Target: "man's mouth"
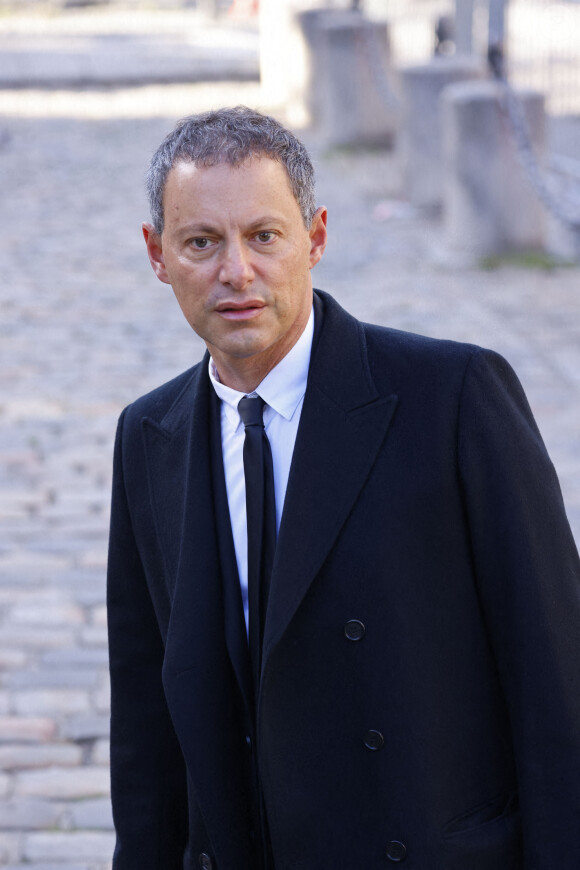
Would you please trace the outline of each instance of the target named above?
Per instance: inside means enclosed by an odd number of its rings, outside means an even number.
[[[265,309],[266,305],[262,300],[248,300],[246,301],[226,301],[218,304],[215,309],[222,317],[228,320],[247,320],[258,316]]]

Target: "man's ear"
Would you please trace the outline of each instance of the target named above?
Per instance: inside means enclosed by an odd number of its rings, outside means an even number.
[[[311,242],[310,259],[310,270],[319,262],[323,255],[327,241],[327,208],[322,206],[318,208],[313,217],[309,233]]]
[[[156,232],[152,224],[145,221],[142,225],[142,230],[145,241],[150,262],[154,272],[160,281],[167,284],[171,283],[168,277],[165,265],[163,253],[162,239],[160,234]]]

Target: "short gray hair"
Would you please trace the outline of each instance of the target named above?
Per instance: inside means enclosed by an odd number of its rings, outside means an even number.
[[[162,233],[164,225],[163,196],[168,174],[174,165],[180,161],[191,162],[206,167],[224,163],[237,166],[251,158],[265,156],[277,161],[286,169],[292,191],[300,209],[306,227],[310,228],[316,208],[315,201],[314,169],[309,155],[304,145],[275,119],[243,106],[237,106],[189,116],[179,121],[174,130],[166,137],[153,156],[145,179],[152,220],[156,232]]]

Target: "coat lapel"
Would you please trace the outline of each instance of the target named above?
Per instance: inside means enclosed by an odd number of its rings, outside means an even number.
[[[397,403],[396,395],[381,396],[376,390],[368,365],[363,326],[324,294],[320,294],[324,304],[324,320],[312,358],[307,388],[291,468],[277,547],[269,599],[264,641],[263,669],[273,647],[282,636],[328,554],[369,474],[379,450],[383,443]]]
[[[162,421],[143,420],[143,428],[152,500],[166,565],[175,571],[170,583],[172,599],[163,670],[163,681],[169,710],[196,792],[197,799],[220,866],[233,866],[231,849],[249,858],[253,848],[248,839],[252,824],[248,795],[249,766],[243,764],[247,753],[242,702],[225,637],[223,586],[213,496],[209,415],[210,409],[207,358],[198,368],[191,382]],[[224,836],[224,818],[228,818],[228,837]]]
[[[221,572],[223,579],[224,599],[224,620],[226,644],[244,700],[248,722],[253,720],[253,693],[248,642],[239,577],[229,511],[225,478],[221,440],[221,413],[220,402],[215,392],[211,389],[211,426],[210,430],[212,481]]]

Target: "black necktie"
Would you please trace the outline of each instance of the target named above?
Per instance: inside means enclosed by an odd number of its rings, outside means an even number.
[[[264,400],[258,396],[254,397],[245,396],[238,404],[238,410],[245,427],[245,437],[243,455],[246,495],[248,553],[249,642],[256,698],[260,679],[261,659],[264,624],[276,541],[276,516],[273,467],[270,445],[264,428],[263,417]]]

